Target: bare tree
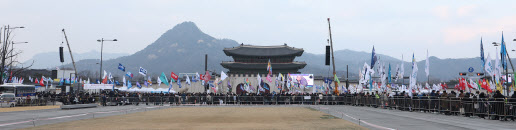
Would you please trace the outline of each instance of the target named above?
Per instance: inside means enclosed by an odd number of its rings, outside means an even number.
[[[21,63],[17,61],[17,56],[21,54],[22,52],[23,51],[19,51],[15,52],[14,49],[13,45],[17,43],[12,41],[12,37],[11,36],[14,29],[21,28],[25,28],[23,27],[12,27],[8,26],[0,27],[0,39],[2,39],[2,41],[0,49],[0,61],[1,59],[0,68],[0,82],[1,82],[13,75],[18,75],[24,71],[25,70],[29,68],[33,65],[34,61],[29,65],[25,67],[13,67],[13,65]],[[9,73],[12,74],[8,76]]]

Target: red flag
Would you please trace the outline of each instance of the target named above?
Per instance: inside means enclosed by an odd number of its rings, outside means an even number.
[[[201,74],[199,74],[200,77],[199,78],[200,80],[204,80],[204,76]]]
[[[44,86],[44,82],[42,77],[41,80],[39,83],[41,86]]]
[[[178,76],[173,72],[171,72],[171,78],[173,78],[176,82],[178,80]]]
[[[39,84],[39,82],[37,78],[36,77],[35,83],[38,84]]]
[[[206,74],[203,76],[205,76],[204,79],[205,81],[209,81],[211,78],[211,74],[210,76],[209,71],[206,71]]]
[[[489,86],[485,79],[482,81],[481,87],[485,89],[486,90],[491,93],[492,91],[489,87]]]
[[[107,84],[107,78],[108,80],[107,76],[103,79],[102,83],[105,84]]]

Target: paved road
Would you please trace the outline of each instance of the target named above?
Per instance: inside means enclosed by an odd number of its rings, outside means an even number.
[[[6,112],[0,113],[0,129],[5,130],[23,128],[36,126],[40,125],[51,124],[70,121],[86,119],[124,114],[138,112],[168,108],[163,106],[135,106],[132,105],[128,106],[114,106],[80,109],[65,110],[57,109],[33,110],[28,111]]]
[[[450,129],[454,130],[469,129],[516,129],[516,122],[512,121],[506,121],[490,120],[478,118],[455,116],[451,116],[439,114],[418,112],[411,112],[396,110],[391,110],[376,108],[348,106],[310,106],[310,107],[335,116],[358,124],[360,118],[360,125],[364,126],[371,129],[389,129],[412,130],[423,130]]]
[[[267,107],[310,107],[346,120],[359,124],[359,119],[361,125],[371,129],[398,129],[402,130],[407,129],[413,130],[415,129],[420,130],[451,129],[455,130],[466,129],[516,129],[516,122],[510,121],[487,120],[485,119],[445,115],[428,113],[400,111],[366,107],[344,106],[332,106],[322,105],[318,106],[308,105],[292,105],[280,106],[274,105],[272,106],[264,106]],[[165,106],[134,106],[116,106],[69,110],[53,109],[25,111],[11,112],[6,112],[0,113],[0,129],[5,130],[23,128],[49,124],[86,119],[131,113],[168,108]],[[210,106],[213,107],[264,107],[259,105],[257,106]],[[192,107],[190,106],[181,106],[184,107]]]

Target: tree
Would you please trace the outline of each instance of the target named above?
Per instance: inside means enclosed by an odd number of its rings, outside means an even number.
[[[12,41],[12,37],[10,37],[14,29],[21,28],[25,28],[23,27],[10,27],[9,25],[7,26],[2,27],[4,28],[0,28],[0,39],[2,39],[2,41],[0,49],[0,61],[1,59],[0,68],[0,82],[2,82],[9,79],[12,75],[17,75],[21,73],[25,70],[29,68],[33,65],[34,61],[28,66],[24,67],[17,67],[15,70],[13,66],[14,65],[21,62],[17,61],[16,57],[22,53],[22,51],[19,51],[15,52],[14,50],[14,46],[12,45],[16,44],[16,43]]]

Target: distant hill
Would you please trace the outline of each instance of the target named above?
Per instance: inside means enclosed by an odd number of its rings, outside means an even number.
[[[140,66],[146,69],[151,76],[155,77],[164,72],[168,75],[172,71],[176,73],[188,73],[197,72],[202,73],[204,70],[204,55],[208,53],[208,69],[213,70],[218,73],[221,71],[228,71],[219,64],[223,61],[230,61],[233,59],[225,55],[222,50],[226,48],[239,46],[238,42],[228,39],[218,39],[210,36],[204,33],[192,22],[185,22],[177,25],[163,34],[154,42],[143,49],[131,55],[121,57],[109,60],[105,60],[103,65],[105,70],[112,72],[115,76],[120,76],[125,73],[117,69],[119,62],[126,66],[126,70],[130,71],[138,76],[138,69]],[[430,57],[430,80],[448,80],[457,78],[459,72],[466,72],[469,67],[474,67],[476,72],[480,71],[480,62],[479,58],[448,59],[441,59],[434,57]],[[348,49],[335,51],[335,61],[338,77],[345,77],[346,65],[349,65],[350,76],[350,80],[356,80],[358,77],[358,69],[362,67],[364,63],[370,64],[371,53],[354,51]],[[300,72],[307,73],[312,73],[316,75],[323,76],[333,75],[330,66],[324,66],[324,54],[314,54],[305,52],[302,56],[295,59],[297,61],[305,61],[308,65]],[[77,62],[78,71],[89,70],[98,74],[99,66],[95,64],[96,60],[89,59]],[[376,54],[380,57],[380,62],[386,63],[386,68],[389,62],[392,68],[392,74],[395,74],[396,65],[401,64],[400,57],[396,58],[380,54]],[[428,79],[424,71],[425,65],[424,59],[417,59],[419,68],[418,75],[418,81],[425,81]],[[405,70],[405,77],[411,73],[411,62],[404,62]],[[406,61],[412,58],[411,56],[404,56]],[[415,55],[426,55],[426,53],[418,53]],[[271,45],[276,45],[272,42]]]
[[[35,69],[52,69],[56,67],[57,66],[61,66],[60,58],[59,56],[59,52],[55,51],[57,52],[49,52],[39,53],[35,55],[30,59],[24,62],[23,63],[24,67],[30,65],[34,60],[34,65],[30,68]],[[92,50],[92,51],[87,52],[83,53],[73,53],[74,59],[76,62],[81,60],[88,59],[100,59],[100,52]],[[103,57],[104,60],[107,60],[117,58],[123,56],[130,55],[127,53],[108,53],[104,52]],[[64,55],[65,60],[64,65],[68,64],[72,62],[68,51],[66,47],[65,47],[63,55]]]

